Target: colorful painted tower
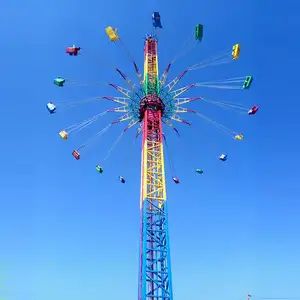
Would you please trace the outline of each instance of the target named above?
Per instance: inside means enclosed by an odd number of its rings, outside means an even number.
[[[141,198],[140,202],[141,216],[140,241],[139,291],[138,300],[173,300],[171,268],[167,210],[166,193],[162,128],[162,117],[164,113],[164,104],[159,96],[160,88],[158,74],[158,69],[157,40],[151,36],[146,38],[144,52],[144,95],[140,103],[140,119],[143,123],[142,149],[141,172]]]

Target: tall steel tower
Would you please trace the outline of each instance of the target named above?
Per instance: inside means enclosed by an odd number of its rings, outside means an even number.
[[[141,213],[140,246],[139,288],[138,300],[156,300],[160,299],[173,300],[169,237],[166,195],[164,157],[162,135],[162,118],[164,111],[164,105],[162,100],[159,96],[160,89],[158,73],[158,61],[157,42],[156,38],[150,36],[146,38],[144,52],[144,94],[140,104],[140,119],[143,123],[142,151],[141,168],[141,194],[140,207]]]

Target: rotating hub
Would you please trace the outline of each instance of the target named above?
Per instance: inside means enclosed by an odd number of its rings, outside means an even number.
[[[142,121],[144,117],[146,110],[161,111],[163,116],[163,114],[165,109],[165,106],[162,100],[158,95],[154,94],[150,94],[143,97],[140,102],[139,115],[139,121]]]

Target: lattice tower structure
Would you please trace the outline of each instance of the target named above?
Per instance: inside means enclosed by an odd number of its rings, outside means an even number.
[[[170,249],[168,227],[167,203],[163,145],[162,118],[164,114],[164,104],[159,96],[160,92],[158,63],[157,40],[152,37],[148,37],[145,42],[144,55],[144,74],[143,97],[140,103],[140,119],[142,122],[142,148],[141,171],[141,191],[140,208],[141,212],[140,241],[139,291],[138,296],[138,300],[173,300]]]

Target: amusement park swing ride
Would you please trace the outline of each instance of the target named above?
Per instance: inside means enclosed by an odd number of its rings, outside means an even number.
[[[249,108],[233,103],[217,101],[213,101],[204,97],[181,97],[184,93],[193,88],[198,87],[245,90],[249,89],[253,81],[253,76],[248,76],[190,84],[186,86],[175,89],[183,77],[189,72],[205,67],[228,63],[237,60],[240,56],[240,45],[236,44],[229,50],[218,56],[189,67],[167,84],[167,78],[170,70],[175,61],[181,56],[180,54],[171,60],[164,72],[159,77],[157,29],[162,27],[160,16],[159,12],[154,12],[152,16],[153,32],[145,36],[144,55],[144,75],[141,74],[137,64],[131,57],[127,49],[122,41],[116,28],[109,26],[105,29],[110,41],[121,44],[126,51],[132,63],[139,82],[134,85],[132,80],[119,69],[114,70],[120,75],[128,87],[128,89],[112,83],[106,83],[119,92],[121,96],[100,96],[87,100],[58,103],[48,102],[47,107],[50,114],[58,112],[61,107],[67,107],[106,99],[119,105],[118,107],[109,109],[85,120],[61,130],[59,134],[63,140],[67,140],[71,134],[82,130],[109,113],[122,113],[121,117],[106,126],[96,133],[94,138],[100,138],[111,126],[127,121],[127,125],[113,145],[115,146],[127,130],[136,126],[137,130],[136,136],[142,136],[141,192],[140,205],[141,217],[140,232],[139,277],[138,300],[156,300],[160,299],[173,300],[172,279],[168,226],[167,203],[163,143],[167,141],[162,127],[169,127],[178,134],[175,123],[180,123],[192,126],[189,122],[179,116],[184,113],[194,114],[218,128],[236,140],[241,141],[245,136],[241,133],[233,131],[198,112],[183,106],[194,101],[205,101],[217,106],[238,111],[250,116],[256,114],[259,108],[255,105]],[[203,40],[203,25],[199,24],[194,29],[192,49]],[[82,48],[76,45],[65,48],[69,56],[79,57],[82,53]],[[73,83],[72,81],[62,77],[58,77],[53,80],[55,85],[61,88]],[[73,157],[78,161],[81,157],[80,151],[89,144],[90,139],[72,152]],[[227,153],[220,153],[219,159],[223,162],[227,161]],[[98,173],[103,174],[104,170],[100,163],[95,167]],[[119,181],[124,184],[127,180],[119,174]],[[176,184],[180,184],[179,177],[173,176],[173,180]],[[203,174],[203,169],[195,169],[196,173]],[[109,152],[105,159],[109,156]]]

